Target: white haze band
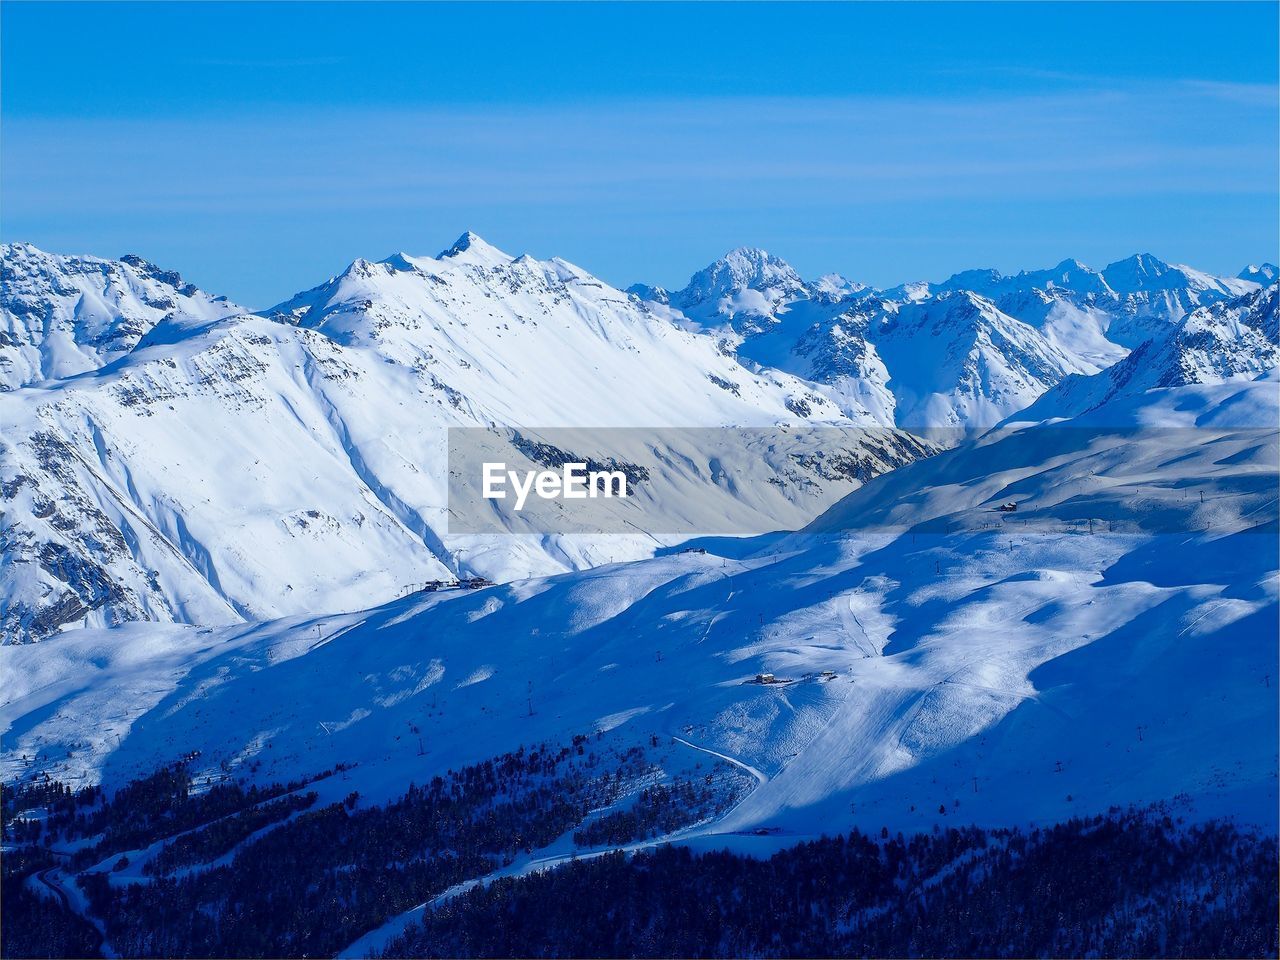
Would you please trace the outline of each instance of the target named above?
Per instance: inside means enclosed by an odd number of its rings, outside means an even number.
[[[505,462],[484,462],[482,469],[482,494],[485,499],[506,499],[508,482],[515,494],[514,510],[522,511],[532,490],[541,500],[628,497],[627,476],[621,471],[588,471],[586,462],[565,463],[559,472],[551,470],[521,472],[508,470]]]

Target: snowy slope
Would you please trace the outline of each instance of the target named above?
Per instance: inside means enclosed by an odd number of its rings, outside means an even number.
[[[160,320],[171,317],[211,320],[245,311],[222,297],[214,297],[185,282],[176,272],[162,270],[133,255],[115,261],[83,256],[63,256],[46,253],[26,243],[0,245],[0,390],[11,390],[23,384],[75,375],[101,366],[127,353]]]
[[[1094,373],[1099,367],[1066,351],[1039,330],[1000,311],[991,301],[965,290],[902,304],[869,297],[843,302],[796,301],[769,331],[746,338],[737,348],[738,355],[756,364],[788,371],[822,385],[824,393],[850,414],[913,430],[984,429],[1025,406],[1068,373]]]
[[[932,823],[1041,821],[1185,795],[1203,812],[1233,814],[1275,828],[1277,739],[1277,381],[1265,379],[1161,388],[1125,397],[1068,424],[1001,430],[878,478],[844,500],[804,534],[709,546],[708,555],[684,553],[477,591],[407,599],[361,613],[216,629],[134,626],[121,631],[65,634],[40,645],[0,649],[7,677],[3,708],[6,777],[32,773],[19,757],[42,753],[36,768],[63,777],[121,781],[191,748],[201,750],[200,765],[269,781],[351,761],[361,795],[377,800],[439,771],[531,743],[607,728],[625,739],[723,755],[751,773],[757,784],[736,808],[695,835],[770,828],[785,840],[849,827],[928,828]],[[764,670],[785,681],[768,687],[747,681]],[[1012,517],[994,509],[1011,498],[1021,505]],[[422,729],[426,753],[407,731]]]
[[[1134,350],[1126,358],[1093,377],[1067,377],[1016,418],[1030,422],[1083,414],[1119,396],[1137,396],[1150,389],[1237,379],[1253,379],[1275,368],[1280,360],[1280,288],[1273,286],[1197,309],[1175,324],[1167,327]]]
[[[983,429],[1024,407],[1068,373],[1090,371],[1090,367],[1062,351],[1032,327],[1000,312],[991,302],[971,293],[944,294],[926,301],[905,304],[893,311],[885,311],[872,320],[871,338],[891,377],[887,385],[896,400],[895,423],[920,427]]]
[[[0,489],[6,520],[0,539],[0,636],[7,640],[44,637],[65,625],[107,625],[136,619],[217,624],[326,610],[356,609],[403,594],[408,584],[465,573],[506,580],[652,554],[653,537],[450,536],[446,492],[446,429],[482,426],[770,426],[777,423],[851,422],[807,384],[780,372],[750,373],[708,339],[678,329],[627,296],[564,261],[511,258],[469,234],[437,259],[398,255],[382,262],[357,261],[342,274],[263,317],[243,315],[212,321],[176,314],[153,327],[127,357],[93,375],[29,387],[0,396]],[[799,527],[859,482],[809,470],[786,524]],[[888,470],[926,448],[881,430],[866,440],[865,472]],[[749,530],[752,507],[717,487],[704,508],[724,517],[742,509]]]

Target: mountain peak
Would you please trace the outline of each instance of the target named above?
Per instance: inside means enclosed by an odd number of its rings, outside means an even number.
[[[1108,285],[1118,294],[1124,294],[1163,288],[1165,284],[1161,279],[1176,271],[1175,267],[1149,253],[1139,253],[1119,261],[1114,262],[1105,267],[1102,274]]]
[[[1170,269],[1170,264],[1148,252],[1135,254],[1121,263],[1134,264],[1137,268],[1159,274]]]
[[[1274,264],[1267,262],[1259,264],[1250,264],[1237,275],[1238,279],[1259,283],[1265,285],[1275,282],[1280,275],[1280,269]]]
[[[467,230],[447,249],[441,252],[435,259],[440,260],[448,259],[460,263],[474,264],[488,267],[510,263],[514,258],[493,246],[471,230]]]
[[[767,294],[774,299],[796,294],[803,290],[804,282],[795,270],[785,261],[759,248],[738,246],[693,276],[688,285],[680,294],[681,302],[690,305],[731,296],[746,290],[752,290]]]
[[[986,292],[1000,285],[1006,279],[996,268],[975,268],[958,272],[953,274],[939,286],[940,289],[953,290],[972,290],[980,292]]]
[[[767,251],[761,248],[749,246],[738,246],[727,252],[720,260],[727,262],[739,262],[762,263],[774,261],[781,262],[780,258],[776,258]]]
[[[670,304],[670,293],[660,285],[653,285],[642,283],[636,283],[626,287],[625,292],[636,296],[641,299],[666,305]]]
[[[1143,276],[1158,277],[1172,269],[1171,265],[1151,253],[1136,253],[1136,254],[1108,265],[1103,272],[1118,272],[1126,271],[1137,276]]]
[[[409,272],[416,269],[415,258],[404,251],[399,251],[383,259],[381,263],[398,272]]]
[[[1067,258],[1058,263],[1053,269],[1057,272],[1061,272],[1090,271],[1090,268],[1079,260],[1074,258]]]
[[[1107,266],[1101,274],[1114,292],[1122,296],[1140,293],[1161,293],[1183,298],[1194,295],[1187,305],[1192,306],[1205,303],[1205,297],[1217,299],[1243,294],[1247,289],[1238,280],[1218,277],[1182,264],[1166,262],[1148,253],[1141,253]]]
[[[828,273],[817,278],[812,284],[813,289],[820,293],[837,298],[868,291],[869,287],[865,284],[850,279],[839,273]]]
[[[198,292],[198,288],[184,280],[180,273],[174,270],[165,270],[135,254],[126,254],[120,258],[120,262],[134,268],[142,276],[170,286],[177,292],[187,296],[193,296]]]
[[[137,255],[127,255],[118,260],[44,252],[29,243],[0,244],[0,393],[43,380],[75,376],[100,368],[133,350],[158,323],[202,323],[243,312],[243,308],[222,297],[214,297],[184,280],[178,272],[161,268]]]
[[[49,256],[48,254],[26,241],[18,241],[16,242],[0,244],[0,255],[5,259],[9,259],[13,257],[38,255]]]

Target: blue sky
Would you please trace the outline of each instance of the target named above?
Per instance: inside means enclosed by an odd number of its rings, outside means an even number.
[[[58,251],[146,257],[253,307],[265,306],[328,277],[357,256],[435,253],[468,227],[512,253],[565,257],[622,286],[640,279],[671,286],[736,244],[763,246],[812,276],[833,270],[876,285],[943,277],[963,267],[1044,267],[1071,255],[1098,266],[1140,250],[1230,275],[1259,258],[1277,260],[1278,196],[1277,6],[1271,3],[997,4],[418,5],[414,4],[5,4],[0,11],[0,235]]]

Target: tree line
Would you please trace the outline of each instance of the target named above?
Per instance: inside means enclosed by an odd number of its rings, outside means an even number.
[[[1155,809],[1076,819],[1045,829],[953,829],[876,839],[859,832],[797,845],[763,860],[726,851],[695,854],[685,847],[666,846],[628,856],[619,852],[572,862],[554,870],[498,880],[442,902],[386,948],[385,957],[829,957],[833,956],[1000,957],[1042,956],[1273,957],[1277,955],[1277,838],[1256,836],[1226,821],[1186,825]]]

